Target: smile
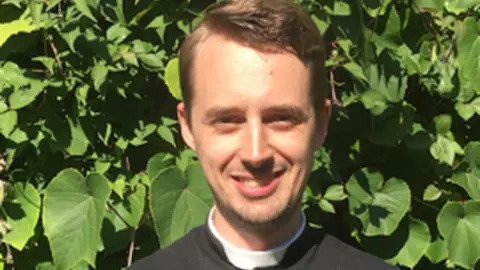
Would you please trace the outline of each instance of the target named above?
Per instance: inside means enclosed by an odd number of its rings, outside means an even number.
[[[243,174],[235,174],[231,176],[237,189],[242,196],[249,198],[262,198],[267,197],[273,193],[276,189],[279,184],[282,177],[286,170],[282,169],[283,170],[278,170],[272,173],[263,174],[259,175]]]

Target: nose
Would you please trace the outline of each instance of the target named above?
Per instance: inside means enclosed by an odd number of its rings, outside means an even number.
[[[260,120],[255,120],[249,122],[243,136],[243,140],[240,152],[240,157],[242,162],[246,163],[249,167],[258,168],[272,161],[273,153],[272,149],[269,144],[268,135]]]

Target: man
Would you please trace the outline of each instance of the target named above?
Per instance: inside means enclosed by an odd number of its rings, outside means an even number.
[[[331,104],[326,100],[327,90],[325,80],[324,53],[320,34],[308,14],[287,0],[237,0],[218,4],[209,9],[203,21],[183,43],[180,52],[180,74],[183,99],[177,110],[183,139],[190,148],[197,152],[204,174],[214,194],[215,206],[211,211],[206,225],[197,228],[164,250],[159,251],[135,264],[131,269],[209,269],[326,269],[393,269],[393,267],[372,256],[357,250],[318,230],[309,227],[301,210],[301,198],[311,170],[314,151],[321,146],[326,136]]]

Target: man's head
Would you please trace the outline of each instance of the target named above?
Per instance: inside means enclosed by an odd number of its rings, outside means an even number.
[[[188,146],[197,152],[202,168],[215,196],[216,205],[221,213],[232,222],[248,225],[278,224],[287,220],[298,210],[303,191],[310,172],[314,151],[324,142],[330,110],[329,103],[325,101],[326,93],[323,46],[319,32],[307,13],[287,0],[244,0],[226,2],[209,9],[204,20],[184,42],[180,51],[180,73],[182,92],[184,100],[178,107],[178,114],[184,139]]]

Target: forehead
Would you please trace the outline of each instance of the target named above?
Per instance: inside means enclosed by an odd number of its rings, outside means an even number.
[[[192,106],[206,106],[212,103],[233,103],[238,106],[243,101],[252,104],[259,102],[263,104],[273,103],[298,103],[297,105],[308,105],[310,97],[309,93],[310,83],[310,68],[294,55],[290,53],[265,53],[240,44],[221,35],[212,35],[198,46],[192,72],[192,80],[194,91]],[[231,105],[229,104],[217,104],[221,105]]]

